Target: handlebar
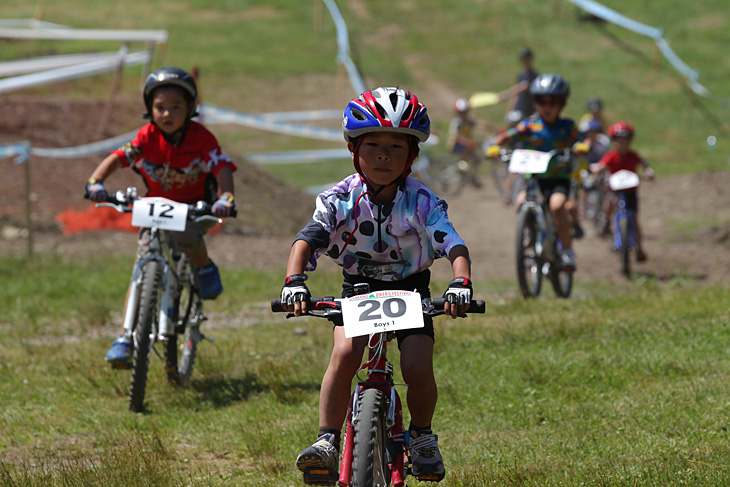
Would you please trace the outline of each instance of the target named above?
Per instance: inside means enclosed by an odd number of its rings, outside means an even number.
[[[341,306],[339,301],[333,297],[309,297],[307,311],[302,316],[306,315],[330,319],[336,316],[341,316]],[[422,298],[423,314],[429,316],[437,316],[445,314],[443,309],[447,298]],[[458,315],[463,318],[467,313],[485,313],[486,305],[484,300],[472,300],[466,313]],[[272,312],[287,312],[283,307],[280,299],[273,299],[271,302],[271,308]],[[293,317],[294,313],[288,311],[287,318]]]
[[[115,210],[121,213],[128,213],[132,212],[132,206],[135,200],[140,199],[135,196],[122,191],[118,191],[114,193],[107,193],[107,198],[102,202],[97,202],[105,206],[112,206]],[[202,216],[211,216],[218,217],[211,212],[212,205],[204,201],[198,201],[195,205],[188,204],[188,214],[189,218],[194,218]],[[237,210],[234,208],[228,217],[237,217]],[[90,199],[88,194],[84,194],[84,199]]]

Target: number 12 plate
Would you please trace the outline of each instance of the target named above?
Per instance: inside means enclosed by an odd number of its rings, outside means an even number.
[[[420,293],[405,291],[389,290],[368,293],[341,300],[341,304],[345,333],[345,337],[349,338],[383,332],[398,330],[424,327],[421,298]]]
[[[133,226],[149,228],[154,227],[166,230],[177,231],[184,231],[186,226],[188,205],[176,202],[165,198],[157,197],[146,197],[135,201],[133,207],[132,224]]]

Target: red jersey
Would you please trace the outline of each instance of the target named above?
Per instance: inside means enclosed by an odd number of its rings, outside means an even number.
[[[634,172],[638,172],[638,166],[641,165],[642,161],[641,157],[636,153],[630,150],[626,155],[622,157],[616,148],[608,152],[601,158],[600,163],[606,167],[611,174],[613,174],[620,170],[628,170]]]
[[[215,136],[201,124],[191,120],[184,138],[178,146],[173,145],[165,139],[161,130],[156,125],[149,123],[141,128],[133,140],[125,146],[112,152],[122,160],[122,167],[132,166],[143,177],[148,189],[147,196],[156,196],[163,197],[182,203],[193,204],[205,197],[206,179],[211,173],[214,177],[225,167],[229,167],[234,172],[237,168],[234,163],[222,153]]]

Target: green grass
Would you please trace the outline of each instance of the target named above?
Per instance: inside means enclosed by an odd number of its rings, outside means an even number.
[[[166,384],[161,363],[154,359],[149,378],[146,415],[127,412],[128,372],[109,370],[102,358],[120,323],[118,314],[129,269],[124,259],[69,260],[41,254],[34,266],[14,258],[0,258],[3,282],[11,283],[0,303],[7,315],[0,324],[0,352],[0,483],[13,486],[80,485],[152,485],[302,485],[292,461],[315,432],[319,385],[332,340],[329,325],[319,320],[285,320],[268,312],[267,303],[279,289],[279,275],[251,270],[223,270],[226,293],[208,307],[210,318],[203,330],[216,341],[202,343],[192,385],[179,389]],[[583,298],[523,300],[496,283],[477,291],[489,300],[488,314],[455,321],[438,319],[435,360],[440,397],[434,422],[449,472],[442,486],[503,485],[535,486],[624,485],[722,485],[730,482],[728,449],[730,314],[724,306],[729,286],[696,286],[681,280],[664,283],[646,279],[627,291],[606,290],[601,283],[581,283]],[[311,288],[324,294],[338,290],[339,276],[325,272],[312,274]],[[38,288],[41,282],[63,282],[52,293]],[[78,293],[89,282],[95,283],[95,293]],[[49,318],[39,317],[35,307],[47,307]],[[392,346],[390,357],[397,364],[397,348]],[[43,302],[25,297],[44,293]],[[96,315],[113,317],[100,321]]]
[[[313,320],[288,321],[267,311],[267,303],[280,289],[281,273],[222,269],[226,292],[210,306],[205,330],[216,342],[202,344],[191,387],[174,389],[165,383],[161,365],[155,359],[148,384],[149,414],[127,412],[128,373],[108,369],[102,357],[119,329],[122,302],[131,266],[131,257],[72,259],[38,254],[32,262],[0,256],[0,405],[0,484],[12,486],[199,486],[301,486],[293,461],[316,429],[318,389],[332,342],[328,324]],[[445,486],[619,486],[730,485],[728,375],[730,314],[727,309],[728,285],[701,286],[679,275],[665,283],[643,277],[625,288],[583,281],[570,301],[542,298],[528,303],[516,297],[513,281],[478,283],[477,295],[488,297],[487,315],[437,323],[436,366],[440,397],[435,423],[448,469]],[[636,147],[662,175],[728,169],[727,108],[701,99],[695,107],[680,78],[665,61],[653,70],[653,41],[615,27],[576,22],[574,8],[564,1],[338,1],[350,29],[353,56],[369,85],[397,84],[419,93],[442,88],[444,97],[423,97],[437,130],[445,132],[454,96],[504,89],[515,81],[518,47],[532,45],[540,72],[561,72],[571,81],[573,93],[565,115],[578,118],[588,95],[604,98],[608,120],[627,119],[637,127]],[[66,0],[44,3],[44,20],[77,27],[169,29],[170,43],[157,51],[156,63],[202,68],[204,101],[247,112],[342,108],[353,93],[337,85],[335,30],[325,9],[320,30],[316,3],[290,0],[140,1]],[[702,72],[699,81],[718,96],[730,96],[730,59],[725,54],[730,6],[713,0],[646,2],[615,0],[605,3],[635,20],[663,28],[672,47],[686,63]],[[342,146],[231,127],[214,126],[225,146],[239,152]],[[3,42],[0,59],[17,59],[57,53],[118,49],[115,43]],[[347,161],[272,167],[272,171],[302,186],[331,182],[352,171]],[[78,96],[108,97],[111,75],[31,91]],[[30,18],[38,3],[11,0],[0,3],[0,18]],[[313,273],[311,289],[334,294],[340,286],[337,274]],[[477,116],[501,125],[504,106],[478,109]],[[140,67],[126,70],[125,90],[137,90]],[[678,221],[675,226],[689,235],[700,224]],[[718,136],[717,149],[708,152],[704,142],[710,133]],[[397,347],[391,347],[391,359],[397,364]]]

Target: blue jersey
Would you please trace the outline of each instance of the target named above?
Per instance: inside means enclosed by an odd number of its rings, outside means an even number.
[[[314,270],[319,256],[324,253],[337,261],[347,274],[367,277],[384,281],[397,281],[429,268],[436,258],[447,256],[454,246],[465,244],[447,217],[447,202],[437,198],[424,184],[408,176],[391,203],[379,205],[372,202],[368,195],[360,197],[367,189],[359,175],[353,174],[330,189],[318,195],[314,214],[308,225],[295,238],[306,241],[312,249],[312,256],[307,266],[306,271]]]
[[[569,149],[578,141],[578,131],[573,119],[559,118],[553,125],[547,125],[537,113],[523,120],[516,126],[508,130],[507,134],[513,142],[522,142],[523,148],[547,152],[556,149]],[[542,178],[551,178],[570,179],[572,174],[572,168],[569,163],[560,163],[554,158],[550,163],[546,172],[535,177]]]

